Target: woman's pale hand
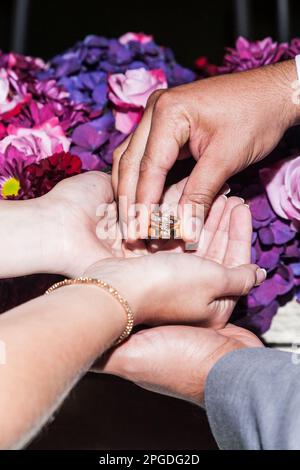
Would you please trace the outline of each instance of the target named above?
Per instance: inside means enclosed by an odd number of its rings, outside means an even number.
[[[45,226],[45,238],[42,242],[47,253],[48,247],[50,252],[50,245],[55,244],[56,248],[55,259],[49,259],[50,271],[71,276],[81,276],[86,268],[100,259],[123,255],[121,235],[117,223],[117,209],[114,200],[110,176],[100,172],[89,172],[62,181],[58,184],[47,194],[41,198],[36,200],[40,207],[40,211],[44,214]],[[112,228],[113,235],[100,238],[97,234],[103,227],[102,234]],[[56,240],[47,240],[47,232],[56,234]],[[105,208],[109,208],[109,212],[106,212]]]
[[[128,300],[136,314],[138,323],[158,324],[165,323],[197,323],[207,327],[222,328],[228,321],[238,297],[246,294],[255,286],[264,281],[266,273],[257,266],[250,264],[251,228],[251,217],[249,209],[237,198],[220,197],[216,202],[207,223],[206,237],[201,248],[203,255],[176,253],[157,253],[151,256],[144,256],[125,259],[110,259],[100,261],[86,271],[85,276],[100,278],[113,285]]]

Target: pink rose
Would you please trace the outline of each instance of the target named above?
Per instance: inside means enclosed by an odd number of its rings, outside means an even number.
[[[292,157],[276,164],[270,168],[266,168],[260,171],[260,176],[268,195],[271,205],[278,216],[293,222],[293,226],[298,230],[300,227],[300,156],[298,157]]]
[[[136,41],[142,43],[140,44],[145,44],[152,41],[153,40],[153,36],[149,35],[145,35],[144,33],[137,33],[129,32],[123,35],[119,38],[119,42],[124,45],[125,45],[132,41]]]
[[[139,69],[127,70],[125,74],[114,74],[109,77],[109,84],[110,88],[109,97],[116,107],[116,129],[125,134],[129,134],[140,120],[148,99],[153,92],[159,89],[164,89],[168,86],[166,77],[163,71],[159,69],[153,70],[146,70],[144,67]]]
[[[70,140],[65,135],[59,123],[58,118],[54,117],[42,124],[31,129],[29,128],[19,128],[12,125],[9,125],[7,129],[7,135],[4,139],[0,141],[0,153],[4,153],[6,149],[10,144],[21,152],[28,156],[35,155],[38,161],[59,152],[68,152],[70,145]]]
[[[13,94],[10,89],[10,85],[8,73],[5,69],[0,69],[0,115],[2,119],[6,118],[7,119],[19,113],[23,105],[27,103],[31,97],[28,93],[24,96],[20,94],[15,93]],[[18,80],[14,72],[10,70],[10,75],[13,80]]]

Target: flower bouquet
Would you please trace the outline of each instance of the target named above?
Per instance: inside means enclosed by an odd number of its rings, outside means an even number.
[[[157,45],[151,35],[128,33],[116,40],[97,36],[89,36],[77,43],[72,48],[50,60],[47,64],[40,59],[9,53],[0,53],[0,199],[26,199],[42,196],[61,180],[84,171],[95,170],[110,170],[113,150],[134,130],[140,119],[148,98],[155,90],[184,84],[203,77],[253,68],[293,57],[300,52],[300,40],[296,39],[289,44],[276,44],[270,38],[252,43],[242,38],[238,39],[235,49],[228,49],[221,67],[210,64],[206,58],[200,57],[196,62],[196,72],[186,69],[177,63],[171,50]],[[230,182],[233,192],[248,200],[253,214],[253,260],[268,271],[268,280],[239,304],[232,320],[261,334],[268,329],[279,306],[295,295],[300,297],[300,256],[299,243],[300,199],[297,180],[300,169],[300,157],[292,160],[291,155],[298,150],[297,137],[288,134],[271,156],[262,163],[247,170]],[[0,307],[3,311],[40,293],[53,282],[53,277],[39,275],[13,280],[3,280],[0,284]]]

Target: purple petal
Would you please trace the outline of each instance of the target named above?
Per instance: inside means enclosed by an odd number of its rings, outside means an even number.
[[[286,245],[284,256],[290,258],[299,258],[300,256],[300,251],[298,242],[295,241],[287,246]]]
[[[250,202],[250,207],[254,218],[259,221],[270,220],[271,220],[274,214],[265,195],[262,195],[258,196]]]
[[[280,254],[278,250],[277,252],[274,250],[270,250],[266,252],[263,252],[257,261],[260,267],[264,268],[270,271],[274,269],[279,265],[280,259]]]
[[[296,263],[292,263],[288,266],[291,268],[294,275],[295,276],[300,277],[300,262]]]
[[[282,221],[278,219],[270,225],[274,236],[274,240],[275,244],[283,244],[288,242],[295,238],[296,232],[290,229],[289,225],[285,223],[281,222]]]
[[[74,131],[72,135],[72,142],[76,144],[76,145],[85,149],[94,150],[98,148],[107,140],[109,136],[107,132],[103,132],[99,131],[89,123],[84,123],[86,124],[79,125]]]
[[[266,228],[261,228],[258,233],[259,235],[260,241],[265,245],[272,245],[274,242],[274,236],[272,231],[270,227],[264,227]]]
[[[94,90],[92,95],[95,102],[103,106],[107,101],[107,99],[108,87],[106,83],[102,83],[104,84],[99,84]]]

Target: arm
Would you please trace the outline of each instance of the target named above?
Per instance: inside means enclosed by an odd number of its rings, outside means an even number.
[[[125,326],[126,316],[121,306],[109,294],[94,286],[71,286],[60,289],[48,296],[44,296],[12,310],[0,317],[0,339],[6,351],[6,362],[0,366],[0,413],[1,419],[0,448],[19,448],[27,443],[45,423],[80,377],[86,372],[97,357],[118,338]]]
[[[215,438],[221,449],[237,450],[242,449],[257,450],[261,449],[270,450],[299,450],[300,446],[300,384],[299,361],[290,354],[263,348],[258,349],[244,349],[227,354],[214,366],[208,376],[205,391],[205,403],[210,424]]]
[[[6,363],[0,366],[0,415],[1,421],[0,448],[15,448],[25,444],[39,429],[62,401],[76,381],[87,371],[95,360],[119,337],[125,326],[126,316],[121,305],[106,292],[95,286],[76,286],[60,288],[49,296],[41,297],[0,316],[0,338],[6,350]],[[221,296],[238,295],[262,280],[259,269],[254,264],[237,268],[226,268],[211,261],[207,261],[193,255],[183,254],[156,254],[152,256],[103,260],[92,267],[84,274],[88,277],[99,278],[114,286],[128,301],[135,315],[135,324],[145,324],[179,322],[207,322],[214,313],[219,315],[217,321],[225,322],[230,312],[227,306],[223,312],[225,301],[220,306],[218,300]],[[134,358],[126,362],[129,367]],[[217,280],[212,286],[211,278]]]
[[[110,179],[107,175],[99,172],[91,172],[67,179],[59,183],[47,194],[40,198],[23,201],[0,201],[0,276],[3,278],[43,272],[73,276],[80,276],[90,265],[103,258],[122,255],[121,244],[117,236],[113,239],[98,239],[96,233],[98,227],[106,222],[104,214],[103,218],[99,212],[99,207],[113,206],[113,196]]]

